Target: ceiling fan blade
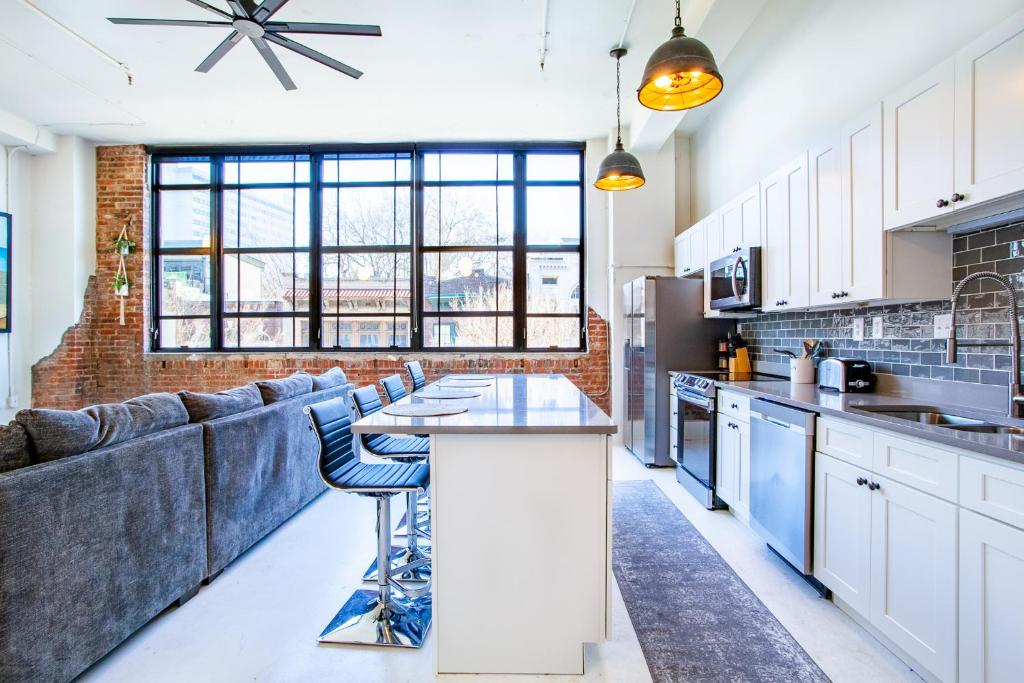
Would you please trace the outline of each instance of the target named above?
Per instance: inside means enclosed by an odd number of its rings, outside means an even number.
[[[264,39],[311,59],[356,79],[360,78],[364,73],[348,65],[338,61],[313,49],[280,35],[273,33],[265,33]]]
[[[181,20],[165,19],[114,18],[107,18],[112,23],[122,25],[136,25],[169,26],[204,27],[230,27],[232,23],[224,21]]]
[[[236,16],[247,19],[251,18],[250,14],[243,4],[238,0],[227,0],[227,3]]]
[[[243,36],[237,31],[232,31],[224,41],[217,46],[214,50],[196,69],[196,71],[204,73],[208,72],[217,63],[236,45],[242,40]]]
[[[250,37],[251,41],[270,68],[286,90],[290,91],[295,90],[297,86],[293,82],[277,57],[263,38]]]
[[[263,25],[265,30],[273,32],[319,34],[367,36],[382,36],[380,26],[374,25],[341,24],[308,22],[286,22],[270,21]]]
[[[217,14],[223,18],[230,20],[234,18],[231,15],[201,0],[185,0],[187,2]]]
[[[253,20],[261,23],[263,22],[282,8],[289,0],[265,0],[253,13]]]

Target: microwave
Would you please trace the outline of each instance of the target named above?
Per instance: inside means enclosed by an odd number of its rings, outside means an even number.
[[[710,308],[716,310],[745,310],[761,308],[761,266],[760,247],[740,247],[729,254],[711,262],[709,268]]]

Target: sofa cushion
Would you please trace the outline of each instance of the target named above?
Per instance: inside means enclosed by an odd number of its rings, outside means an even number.
[[[256,382],[263,399],[263,403],[267,405],[300,395],[311,393],[313,385],[311,376],[305,373],[296,373],[286,379],[266,380]]]
[[[45,462],[116,444],[167,429],[187,424],[190,418],[181,400],[173,393],[154,393],[130,399],[122,403],[101,404],[74,411],[43,409],[20,410],[15,419],[26,429],[34,462]]]
[[[8,425],[0,428],[0,473],[25,467],[31,464],[28,447],[27,435],[23,426],[16,422],[12,422]]]
[[[325,390],[346,384],[348,380],[344,372],[341,368],[336,366],[332,368],[320,375],[312,376],[312,391],[318,391]]]
[[[242,412],[263,406],[263,399],[259,388],[254,383],[214,393],[202,393],[187,391],[179,391],[178,395],[188,412],[191,422],[196,423]]]

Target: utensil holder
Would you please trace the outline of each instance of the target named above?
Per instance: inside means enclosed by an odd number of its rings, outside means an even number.
[[[792,383],[799,384],[813,384],[815,381],[815,366],[812,358],[807,357],[803,358],[798,358],[790,359],[790,378]]]

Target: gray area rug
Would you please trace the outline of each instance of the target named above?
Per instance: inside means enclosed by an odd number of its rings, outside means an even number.
[[[658,487],[651,481],[615,482],[613,501],[613,569],[654,682],[829,682],[828,678],[772,614]]]

